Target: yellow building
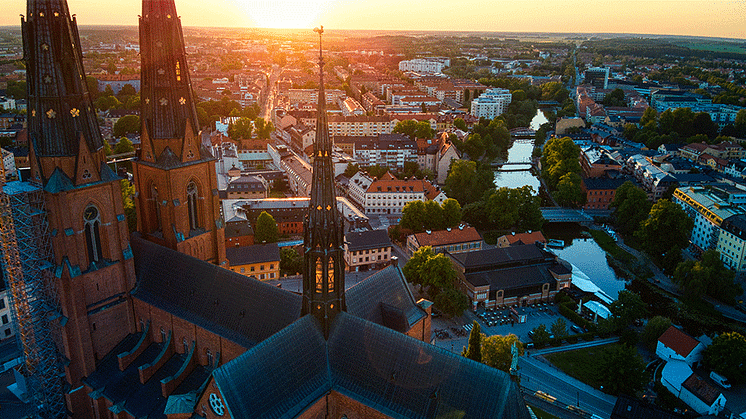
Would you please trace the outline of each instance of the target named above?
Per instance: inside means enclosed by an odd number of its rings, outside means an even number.
[[[226,248],[226,254],[229,264],[229,269],[237,273],[247,276],[252,276],[259,280],[264,281],[275,279],[279,279],[280,273],[280,254],[278,245],[275,242],[270,244],[258,245],[230,248]]]

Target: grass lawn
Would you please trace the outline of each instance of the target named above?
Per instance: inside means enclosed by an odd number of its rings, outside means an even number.
[[[597,377],[597,373],[598,367],[597,363],[601,355],[606,349],[612,345],[620,345],[617,343],[593,347],[544,355],[547,359],[559,369],[569,375],[597,389],[600,389],[601,383]]]
[[[559,419],[558,417],[550,414],[536,407],[532,406],[530,406],[531,410],[533,411],[537,418],[542,419]]]
[[[636,257],[619,247],[609,235],[605,231],[591,229],[590,232],[593,238],[599,246],[617,260],[623,263],[632,263],[637,261]]]

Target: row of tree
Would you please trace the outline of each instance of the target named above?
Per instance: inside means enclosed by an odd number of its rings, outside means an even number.
[[[234,122],[229,123],[227,131],[228,136],[233,140],[248,139],[252,138],[254,132],[259,139],[269,139],[271,132],[275,130],[272,122],[268,122],[263,119],[258,117],[253,120],[247,117],[241,117]]]
[[[430,246],[424,246],[415,251],[402,270],[408,282],[418,285],[434,303],[435,307],[448,316],[460,316],[469,306],[469,301],[466,295],[457,289],[457,277],[449,257],[441,253],[435,254]]]
[[[581,184],[582,180],[580,176],[581,168],[579,161],[580,149],[569,137],[554,137],[547,142],[543,149],[541,160],[542,169],[541,175],[558,203],[563,206],[582,206],[586,200],[586,196],[583,192]]]
[[[399,226],[404,229],[417,233],[427,230],[440,230],[457,227],[461,221],[461,207],[456,199],[448,198],[441,204],[431,200],[425,202],[417,200],[408,202],[403,208],[401,220]]]

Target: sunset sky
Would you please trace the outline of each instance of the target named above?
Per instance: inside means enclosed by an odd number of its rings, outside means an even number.
[[[461,30],[531,32],[600,32],[714,36],[746,39],[746,0],[598,0],[594,1],[578,0],[466,0],[456,1],[432,0],[176,0],[177,9],[185,26],[205,26],[309,28],[319,24],[332,29]],[[79,25],[101,24],[136,25],[141,8],[141,0],[106,2],[98,0],[67,0],[71,12],[77,15]],[[19,15],[25,13],[26,0],[1,0],[0,25],[19,25]]]

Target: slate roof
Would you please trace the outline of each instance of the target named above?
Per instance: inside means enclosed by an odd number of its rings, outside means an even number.
[[[611,415],[611,419],[679,419],[685,416],[671,412],[665,411],[650,403],[642,402],[634,398],[621,394],[618,398],[615,404]]]
[[[509,244],[513,245],[520,244],[533,244],[537,242],[542,243],[548,242],[540,230],[526,233],[516,233],[502,236],[507,240]]]
[[[382,304],[392,307],[401,312],[408,322],[407,330],[400,331],[405,332],[415,323],[426,316],[425,312],[417,305],[400,269],[395,266],[390,265],[346,290],[346,300],[348,313],[373,322],[390,327],[394,325],[386,324],[384,314],[385,310]]]
[[[542,284],[546,283],[550,283],[550,289],[556,289],[556,280],[549,271],[550,267],[545,264],[539,265],[525,266],[470,273],[465,273],[465,279],[475,287],[490,285],[490,291],[504,290],[504,297],[516,296],[534,292],[537,286],[540,290]]]
[[[135,263],[137,284],[132,296],[248,348],[252,347],[290,324],[300,316],[301,306],[301,296],[279,289],[225,269],[150,242],[134,234],[131,240]]]
[[[347,247],[348,251],[356,251],[370,249],[375,249],[385,247],[392,246],[387,230],[366,230],[368,231],[356,232],[350,232],[345,235],[345,240],[347,243]]]
[[[261,244],[249,246],[235,247],[226,247],[226,256],[229,262],[230,266],[235,266],[258,263],[267,262],[280,261],[280,252],[277,243],[271,243],[267,244]]]
[[[421,418],[444,417],[455,414],[470,418],[505,418],[528,419],[529,415],[516,384],[505,373],[343,312],[334,319],[328,341],[324,340],[317,320],[311,316],[306,316],[264,342],[216,370],[213,375],[227,407],[234,418],[293,418],[329,391],[335,391],[394,418]]]
[[[691,352],[699,343],[696,339],[687,334],[674,326],[670,326],[659,338],[658,341],[662,343],[667,347],[670,348],[683,357],[687,357]]]
[[[247,220],[239,217],[233,217],[232,219],[227,221],[225,227],[225,238],[247,236],[253,236],[254,234],[253,229]]]
[[[491,269],[500,266],[504,266],[518,264],[525,264],[532,260],[538,261],[548,259],[553,259],[552,255],[542,249],[535,244],[525,244],[523,245],[516,245],[504,248],[493,248],[457,254],[450,256],[454,259],[468,271],[470,270]]]
[[[586,190],[615,190],[625,182],[625,179],[617,179],[602,177],[597,178],[582,178],[582,181],[585,186]]]

